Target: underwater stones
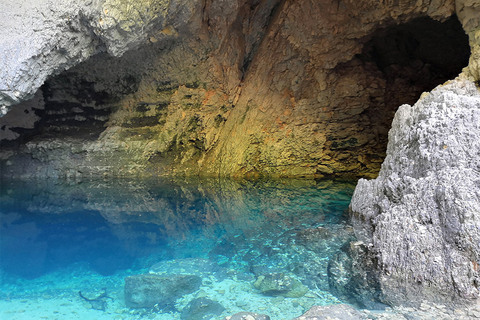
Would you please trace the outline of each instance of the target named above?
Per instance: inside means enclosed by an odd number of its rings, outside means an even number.
[[[314,306],[301,316],[292,320],[362,320],[366,318],[358,311],[349,305],[343,304],[338,305],[322,306]]]
[[[306,249],[318,252],[324,252],[328,250],[328,244],[335,235],[328,229],[324,227],[319,227],[315,228],[304,229],[297,232],[295,238],[295,244],[304,246]]]
[[[181,320],[208,320],[213,318],[221,314],[225,309],[221,304],[213,300],[203,297],[190,301],[188,305],[182,310],[181,315]]]
[[[112,299],[107,295],[107,291],[106,288],[102,288],[101,292],[97,293],[97,295],[93,297],[89,297],[85,296],[85,294],[80,291],[78,293],[81,298],[89,303],[92,309],[97,310],[105,311],[107,306],[107,300],[108,298]]]
[[[128,308],[151,308],[155,307],[161,309],[173,308],[175,300],[186,294],[191,293],[199,289],[202,281],[200,277],[193,275],[171,275],[165,276],[150,274],[143,274],[139,275],[135,275],[125,278],[125,303]]]
[[[208,276],[213,274],[217,275],[224,274],[226,270],[224,270],[215,263],[207,259],[197,258],[182,258],[184,259],[167,260],[161,261],[155,264],[150,268],[149,273],[152,274],[164,275],[175,274],[185,274],[189,275],[193,274],[201,276]]]
[[[262,294],[270,296],[297,297],[302,297],[309,289],[305,286],[298,280],[290,276],[286,275],[282,273],[269,273],[271,274],[262,275],[258,277],[254,284],[254,287],[262,292]]]
[[[397,112],[390,131],[387,155],[377,179],[368,181],[361,179],[356,188],[350,205],[351,217],[357,238],[365,243],[381,290],[380,299],[387,304],[418,305],[423,299],[448,305],[459,303],[472,303],[480,297],[478,286],[480,279],[480,216],[479,212],[480,200],[480,92],[473,82],[457,79],[426,94],[413,106],[402,105]]]
[[[374,309],[378,309],[381,304],[378,302],[379,286],[377,279],[377,275],[374,263],[374,257],[370,256],[370,253],[362,242],[358,241],[353,241],[343,246],[329,261],[327,270],[329,287],[332,293],[338,297],[351,302],[363,308]],[[383,306],[379,308],[383,309]]]
[[[241,312],[234,314],[235,315],[225,317],[223,320],[270,320],[270,317],[267,315],[250,312]]]

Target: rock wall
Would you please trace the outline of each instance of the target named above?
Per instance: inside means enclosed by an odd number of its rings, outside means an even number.
[[[31,97],[49,76],[57,74],[79,63],[100,52],[107,52],[114,56],[120,56],[128,50],[135,48],[147,41],[150,34],[172,24],[185,24],[189,18],[194,6],[187,1],[144,0],[140,1],[122,0],[57,1],[51,0],[17,1],[6,0],[3,4],[3,9],[0,14],[1,42],[2,55],[0,57],[0,107],[3,114],[13,105]]]
[[[21,90],[17,100],[9,91],[2,98],[5,106],[32,94],[47,77],[84,60],[81,64],[47,80],[39,93],[45,104],[36,107],[28,129],[18,119],[21,112],[32,108],[17,104],[17,114],[0,118],[1,163],[3,176],[166,175],[176,174],[222,176],[376,176],[385,154],[387,132],[397,106],[403,103],[414,103],[420,94],[457,75],[466,64],[469,55],[466,37],[452,14],[456,8],[453,1],[408,1],[379,3],[370,1],[322,2],[307,0],[292,2],[276,0],[265,1],[239,0],[235,2],[172,1],[167,5],[162,2],[92,1],[87,8],[72,6],[74,21],[88,22],[83,34],[89,34],[89,53],[77,59],[73,53],[72,36],[64,30],[68,20],[59,19],[56,27],[44,22],[42,28],[62,33],[66,39],[65,50],[56,51],[43,48],[51,41],[44,38],[41,56],[61,55],[62,64],[46,62],[39,68],[34,54],[23,60],[23,66],[8,64],[9,72],[29,90]],[[436,52],[446,52],[443,62],[430,58]],[[39,71],[38,77],[31,77],[30,70]],[[10,82],[12,88],[20,86],[15,82]],[[390,56],[399,57],[392,60],[384,59]],[[456,67],[446,71],[448,64]]]
[[[465,31],[468,35],[470,40],[471,53],[468,67],[464,73],[469,76],[471,80],[476,81],[480,79],[480,5],[480,1],[476,0],[456,0],[456,12],[460,20]]]
[[[473,82],[466,80],[455,80],[426,94],[414,106],[402,105],[397,112],[389,134],[387,154],[378,178],[370,181],[362,179],[358,182],[350,207],[356,235],[363,243],[370,255],[365,261],[375,261],[371,266],[381,291],[379,298],[389,304],[419,304],[423,299],[448,304],[463,302],[473,302],[479,298],[480,260],[480,217],[477,212],[480,205],[480,140],[478,136],[480,127],[480,92]]]

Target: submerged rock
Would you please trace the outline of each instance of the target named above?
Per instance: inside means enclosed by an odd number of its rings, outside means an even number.
[[[173,274],[184,274],[188,275],[195,274],[203,277],[207,276],[214,275],[218,277],[222,276],[227,273],[223,268],[219,267],[216,263],[212,262],[207,259],[197,258],[185,258],[183,259],[165,260],[157,263],[152,266],[149,271],[150,274],[166,275]]]
[[[96,295],[91,297],[87,297],[82,291],[77,292],[81,298],[89,303],[92,309],[97,310],[105,311],[107,306],[107,300],[108,298],[112,299],[107,295],[107,291],[106,288],[102,288],[101,292],[97,293]]]
[[[365,319],[364,315],[352,307],[343,303],[338,305],[322,306],[314,306],[301,316],[292,320],[358,320]]]
[[[357,238],[365,243],[381,290],[380,299],[387,304],[418,304],[424,299],[439,303],[452,304],[458,302],[471,302],[479,298],[480,268],[480,92],[473,82],[456,80],[434,90],[413,106],[404,105],[399,108],[390,130],[387,156],[377,179],[368,181],[361,179],[358,183],[350,205],[351,214]]]
[[[125,303],[128,308],[145,308],[172,309],[176,300],[182,296],[193,292],[199,289],[202,281],[200,277],[193,275],[173,275],[163,276],[151,274],[132,275],[125,279]]]
[[[270,320],[270,317],[267,315],[250,312],[241,312],[234,314],[235,315],[225,317],[223,320]]]
[[[378,301],[380,293],[378,279],[378,273],[375,267],[374,260],[364,243],[359,241],[355,242],[352,241],[346,245],[329,260],[328,269],[328,279],[330,290],[333,294],[340,298],[344,299],[363,308],[374,309],[385,309]]]
[[[203,297],[192,300],[182,311],[181,316],[181,320],[208,320],[213,318],[221,314],[225,309],[221,304],[208,298]]]
[[[282,273],[273,273],[264,275],[258,277],[253,286],[264,294],[270,296],[298,297],[302,297],[309,289],[305,286],[298,280],[290,276],[286,275]]]

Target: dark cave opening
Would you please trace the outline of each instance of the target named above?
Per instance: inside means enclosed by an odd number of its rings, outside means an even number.
[[[357,156],[361,155],[365,160],[360,160],[359,176],[367,175],[372,178],[377,175],[386,154],[388,135],[394,115],[399,106],[403,104],[413,105],[420,97],[422,93],[430,91],[439,85],[458,76],[468,64],[470,53],[468,38],[456,16],[452,16],[442,23],[427,17],[418,18],[406,23],[378,29],[366,39],[362,52],[349,62],[337,67],[334,73],[338,79],[353,79],[360,82],[364,89],[352,98],[348,91],[336,91],[337,99],[341,99],[342,103],[354,109],[363,104],[363,111],[348,121],[358,128],[358,132],[346,138],[332,138],[332,150],[335,142],[346,141],[352,137],[365,140],[363,144],[358,143],[345,147],[352,156],[352,163],[357,161]]]
[[[422,92],[430,91],[438,85],[456,77],[468,63],[470,52],[468,38],[456,16],[452,16],[444,22],[437,21],[427,17],[418,18],[406,23],[379,30],[374,33],[371,38],[364,46],[363,52],[357,57],[366,62],[373,62],[386,80],[385,101],[385,106],[391,106],[395,108],[404,103],[413,104],[417,101]]]

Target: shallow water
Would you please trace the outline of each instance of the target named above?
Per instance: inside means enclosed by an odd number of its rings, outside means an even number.
[[[313,306],[341,302],[328,291],[327,261],[343,244],[352,239],[352,228],[346,223],[347,209],[354,186],[352,182],[283,180],[279,181],[188,180],[177,181],[167,180],[123,180],[68,182],[46,181],[1,181],[0,198],[0,319],[7,319],[219,319],[240,311],[250,311],[268,314],[274,319],[292,319]],[[125,306],[124,283],[126,277],[149,272],[164,275],[190,274],[201,276],[201,286],[198,290],[180,297],[168,308],[129,309]],[[303,283],[306,293],[286,298],[284,292],[271,291],[263,293],[253,285],[258,278],[274,274]],[[225,310],[213,311],[216,315],[186,314],[190,302],[198,298],[207,298],[219,303]],[[101,296],[95,303],[80,297],[79,290],[84,297],[91,299]]]

